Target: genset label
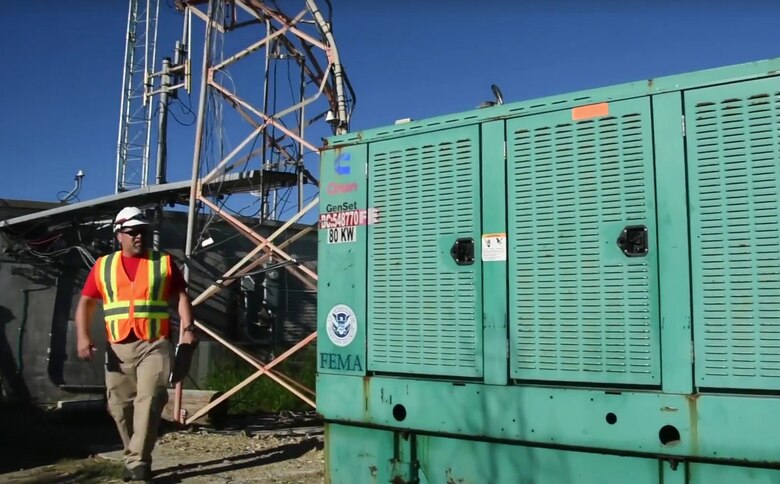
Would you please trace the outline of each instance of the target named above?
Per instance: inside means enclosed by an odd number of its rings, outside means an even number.
[[[324,213],[319,215],[319,229],[330,229],[346,227],[353,227],[376,224],[379,220],[379,211],[375,208],[370,208],[366,209],[359,209]]]

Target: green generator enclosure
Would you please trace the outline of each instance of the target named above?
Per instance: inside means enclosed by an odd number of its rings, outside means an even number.
[[[780,483],[780,58],[488,108],[331,137],[321,155],[317,365],[317,406],[325,422],[327,483],[438,483],[641,484]]]

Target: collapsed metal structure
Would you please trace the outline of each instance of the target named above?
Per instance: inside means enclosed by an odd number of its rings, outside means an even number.
[[[256,246],[192,301],[197,306],[244,276],[281,266],[313,292],[317,289],[317,272],[293,259],[284,249],[316,229],[313,225],[276,244],[276,238],[294,224],[314,222],[309,213],[318,203],[319,146],[311,140],[347,132],[355,97],[342,68],[331,27],[331,4],[324,13],[313,0],[300,0],[300,9],[291,13],[278,7],[277,1],[243,0],[176,0],[175,7],[183,17],[182,38],[176,42],[174,59],[164,59],[160,71],[155,67],[159,8],[159,0],[129,0],[128,26],[117,151],[117,180],[113,195],[0,221],[0,229],[9,234],[46,233],[99,217],[105,224],[121,206],[155,207],[158,216],[154,241],[157,246],[163,205],[188,204],[184,274],[189,281],[193,253],[207,251],[208,225],[219,217]],[[205,25],[191,180],[174,183],[167,182],[166,130],[168,103],[182,86],[189,92],[192,81],[193,28],[199,20]],[[198,328],[254,367],[255,373],[191,416],[182,407],[182,383],[177,384],[173,417],[188,425],[261,376],[265,374],[314,408],[314,391],[279,372],[275,367],[317,338],[313,332],[269,362],[262,362],[216,332],[207,321],[197,321]],[[151,180],[149,146],[157,142],[156,179]],[[256,230],[270,220],[280,226],[265,238]],[[237,208],[241,204],[258,209],[252,216]],[[153,117],[159,121],[156,136],[152,134]],[[231,142],[236,133],[242,138],[236,143]],[[246,221],[258,220],[252,227]]]
[[[326,120],[335,134],[345,133],[348,128],[351,97],[347,96],[347,84],[329,22],[313,0],[307,0],[300,11],[291,15],[258,0],[211,0],[184,2],[185,20],[194,16],[203,20],[206,26],[199,102],[193,159],[185,258],[190,256],[196,243],[196,214],[200,205],[231,224],[241,234],[258,245],[210,287],[193,300],[194,305],[201,303],[241,276],[250,273],[270,261],[296,262],[273,240],[290,225],[300,220],[319,203],[315,189],[306,204],[305,185],[318,185],[317,180],[305,161],[305,155],[312,154],[316,160],[319,148],[304,135],[307,126],[318,120]],[[264,168],[297,174],[297,212],[269,237],[264,238],[211,198],[220,194],[204,192],[204,186],[236,170],[241,163],[245,168],[251,159],[260,159]],[[316,338],[315,331],[276,358],[265,364],[228,342],[202,321],[195,321],[196,325],[207,334],[224,345],[255,368],[256,372],[193,415],[187,416],[181,412],[181,383],[177,384],[174,413],[183,423],[191,423],[262,375],[266,375],[314,408],[314,391],[272,369]],[[229,105],[248,128],[248,134],[228,153],[212,158],[214,146],[209,143],[215,133],[209,131],[209,120],[220,114],[221,103]],[[242,91],[241,81],[230,73],[231,67],[262,49],[265,54],[261,105],[254,103]],[[284,62],[287,72],[297,71],[300,81],[298,93],[293,92],[287,103],[280,103],[272,72],[276,72],[278,62]],[[259,26],[265,30],[265,36],[228,55],[217,49],[228,44],[227,38]],[[260,219],[283,214],[278,199],[261,184]],[[316,290],[317,274],[304,266],[292,263],[283,266],[311,289]],[[317,105],[325,105],[307,120],[308,110]],[[257,79],[247,76],[248,84]],[[207,170],[213,160],[217,164]]]

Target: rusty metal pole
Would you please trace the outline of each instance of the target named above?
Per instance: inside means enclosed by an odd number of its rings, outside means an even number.
[[[190,192],[187,233],[185,244],[185,255],[184,277],[186,282],[190,283],[190,267],[193,248],[196,219],[196,206],[200,191],[200,163],[203,141],[203,135],[205,119],[208,83],[208,72],[210,65],[210,42],[212,30],[212,21],[215,0],[209,0],[203,56],[203,64],[199,102],[198,120],[196,129],[193,159],[191,187]],[[175,387],[174,406],[174,420],[181,423],[185,423],[185,418],[181,414],[182,383],[178,382]],[[183,336],[183,325],[179,324],[179,341]]]
[[[162,67],[161,84],[158,112],[158,133],[157,154],[156,175],[155,182],[158,186],[167,182],[167,137],[168,111],[171,82],[171,59],[167,57],[163,59]],[[161,250],[161,228],[163,212],[163,202],[158,202],[155,207],[155,216],[153,232],[153,249],[157,251]]]

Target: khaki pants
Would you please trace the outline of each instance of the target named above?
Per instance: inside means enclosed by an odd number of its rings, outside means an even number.
[[[106,380],[108,408],[116,423],[124,448],[125,463],[128,469],[143,465],[151,468],[151,455],[157,436],[158,426],[163,409],[168,400],[167,387],[171,362],[171,343],[164,338],[153,342],[143,341],[135,341],[119,344],[110,344],[106,355]]]

